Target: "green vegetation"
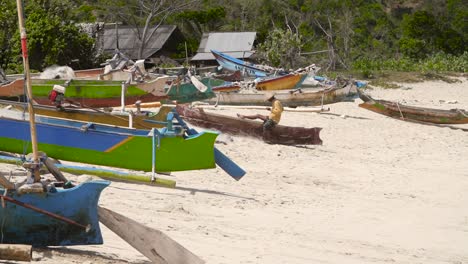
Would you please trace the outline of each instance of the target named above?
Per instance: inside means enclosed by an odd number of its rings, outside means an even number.
[[[370,0],[194,0],[187,1],[177,0],[168,1],[156,0],[27,0],[25,4],[26,18],[30,53],[31,69],[38,71],[52,64],[69,65],[76,69],[89,68],[99,66],[99,58],[94,53],[94,40],[89,38],[76,27],[76,23],[100,21],[110,23],[118,22],[125,25],[152,26],[162,24],[176,24],[186,38],[189,56],[195,55],[202,33],[216,31],[257,31],[256,46],[258,50],[258,58],[267,64],[288,69],[306,66],[312,63],[320,65],[325,74],[336,71],[359,72],[362,76],[372,78],[386,70],[430,73],[457,72],[468,72],[468,7],[465,0],[413,0],[409,1],[391,0],[384,1]],[[0,0],[0,66],[9,72],[21,71],[21,62],[15,0]],[[178,53],[174,57],[185,58],[185,43],[180,43],[177,47]],[[147,39],[151,32],[141,32],[141,39]]]
[[[372,71],[381,71],[385,70],[398,71],[410,71],[427,72],[431,71],[440,72],[467,72],[468,68],[468,51],[465,51],[464,53],[458,56],[441,52],[434,54],[423,59],[414,59],[407,57],[396,59],[392,58],[384,60],[372,60],[368,58],[364,58],[355,60],[352,65],[353,69],[368,73]]]

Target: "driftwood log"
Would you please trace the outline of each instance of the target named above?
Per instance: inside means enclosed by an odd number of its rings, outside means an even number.
[[[0,260],[24,261],[31,261],[32,259],[32,247],[31,245],[11,244],[0,244]]]
[[[105,208],[98,206],[99,221],[144,255],[154,263],[161,264],[201,264],[205,262],[197,256],[160,231],[155,229],[150,228],[115,212]]]

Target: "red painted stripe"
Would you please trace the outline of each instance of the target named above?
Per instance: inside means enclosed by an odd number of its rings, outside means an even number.
[[[21,38],[21,44],[23,57],[26,58],[28,57],[27,43],[27,39],[25,38]]]

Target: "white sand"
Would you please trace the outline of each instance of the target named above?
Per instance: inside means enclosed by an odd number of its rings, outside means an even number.
[[[223,135],[219,138],[227,144],[217,144],[218,148],[243,167],[249,173],[237,183],[220,169],[190,172],[174,173],[179,189],[167,189],[141,185],[114,182],[102,193],[100,204],[156,229],[164,232],[209,263],[412,263],[468,263],[468,132],[411,123],[393,119],[358,107],[361,99],[355,101],[332,104],[330,114],[284,112],[281,123],[287,125],[322,128],[323,145],[304,148],[266,144],[251,138]],[[144,257],[103,226],[105,244],[101,246],[84,246],[35,251],[33,256],[38,263],[150,263]],[[429,107],[468,109],[468,82],[465,78],[461,83],[450,84],[438,81],[403,85],[412,89],[373,90],[369,92],[374,98],[405,101],[409,104]],[[248,113],[262,112],[253,110],[218,110],[217,113],[235,116],[235,112]],[[457,104],[440,103],[439,100],[457,100]]]

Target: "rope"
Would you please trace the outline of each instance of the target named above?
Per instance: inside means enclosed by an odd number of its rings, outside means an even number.
[[[321,102],[321,109],[323,109],[324,101],[325,89],[322,93]]]
[[[156,128],[152,128],[151,133],[152,131],[152,171],[151,182],[154,182],[156,179],[155,165],[156,161],[156,150],[159,149],[160,145],[160,141],[159,132]]]
[[[465,117],[468,117],[468,115],[465,114],[464,111],[460,110],[462,109],[457,109],[457,111]]]
[[[2,222],[0,231],[1,235],[0,244],[3,244],[4,238],[4,231],[3,233],[5,222],[6,214],[4,213],[2,218]],[[2,196],[1,201],[2,204],[0,205],[4,208],[6,208],[5,202]],[[5,196],[7,195],[7,191],[8,191],[6,188],[3,195]]]
[[[26,120],[26,113],[29,101],[29,97],[27,95],[26,78],[26,74],[24,77],[25,81],[23,86],[24,92],[24,93],[26,96],[26,104],[23,105],[23,112],[22,114],[23,120]],[[25,156],[27,151],[27,147],[30,145],[30,141],[23,140],[23,156]]]
[[[403,115],[398,102],[396,102],[398,108],[402,119],[404,120],[405,118]]]
[[[0,244],[3,244],[4,238],[4,233],[3,233],[5,221],[6,216],[7,215],[3,214],[1,227],[0,231],[1,235]]]

